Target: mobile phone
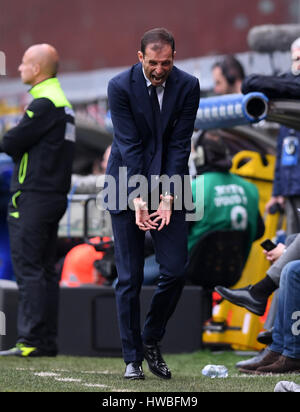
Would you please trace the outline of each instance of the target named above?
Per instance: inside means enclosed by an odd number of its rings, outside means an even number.
[[[277,245],[273,243],[270,239],[267,239],[260,244],[266,251],[270,251],[277,247]]]

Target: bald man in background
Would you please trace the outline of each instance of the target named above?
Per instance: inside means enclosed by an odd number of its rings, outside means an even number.
[[[12,262],[19,289],[18,324],[17,323],[18,336],[16,346],[9,350],[0,352],[0,356],[56,356],[58,350],[56,340],[59,297],[59,279],[54,269],[58,224],[66,209],[67,203],[67,194],[70,188],[75,139],[74,113],[70,104],[66,98],[56,77],[59,60],[55,47],[45,44],[31,46],[26,52],[19,67],[20,75],[23,83],[31,86],[29,93],[34,97],[19,124],[5,134],[0,145],[0,150],[11,156],[15,164],[11,185],[12,196],[8,209],[8,220]]]

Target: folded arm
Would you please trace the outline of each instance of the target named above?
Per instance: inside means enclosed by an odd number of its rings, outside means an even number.
[[[54,114],[55,107],[49,99],[44,98],[40,99],[36,99],[30,104],[23,117],[17,126],[9,130],[3,137],[1,146],[4,152],[13,157],[21,155],[35,145],[42,138],[45,133],[53,127],[56,121],[56,117]]]

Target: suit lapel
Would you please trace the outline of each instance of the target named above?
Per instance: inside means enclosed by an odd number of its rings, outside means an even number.
[[[164,92],[162,108],[162,133],[164,134],[166,128],[175,105],[177,97],[178,90],[177,83],[177,78],[176,73],[174,68],[173,68],[166,82],[166,84]]]
[[[142,69],[142,65],[139,63],[133,67],[133,73],[132,77],[133,87],[133,91],[138,103],[138,107],[142,109],[144,115],[151,130],[153,130],[153,117],[151,103],[145,80]]]

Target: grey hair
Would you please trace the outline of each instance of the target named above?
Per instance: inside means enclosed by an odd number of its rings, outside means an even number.
[[[291,50],[300,49],[300,37],[298,38],[293,42],[291,46]]]

